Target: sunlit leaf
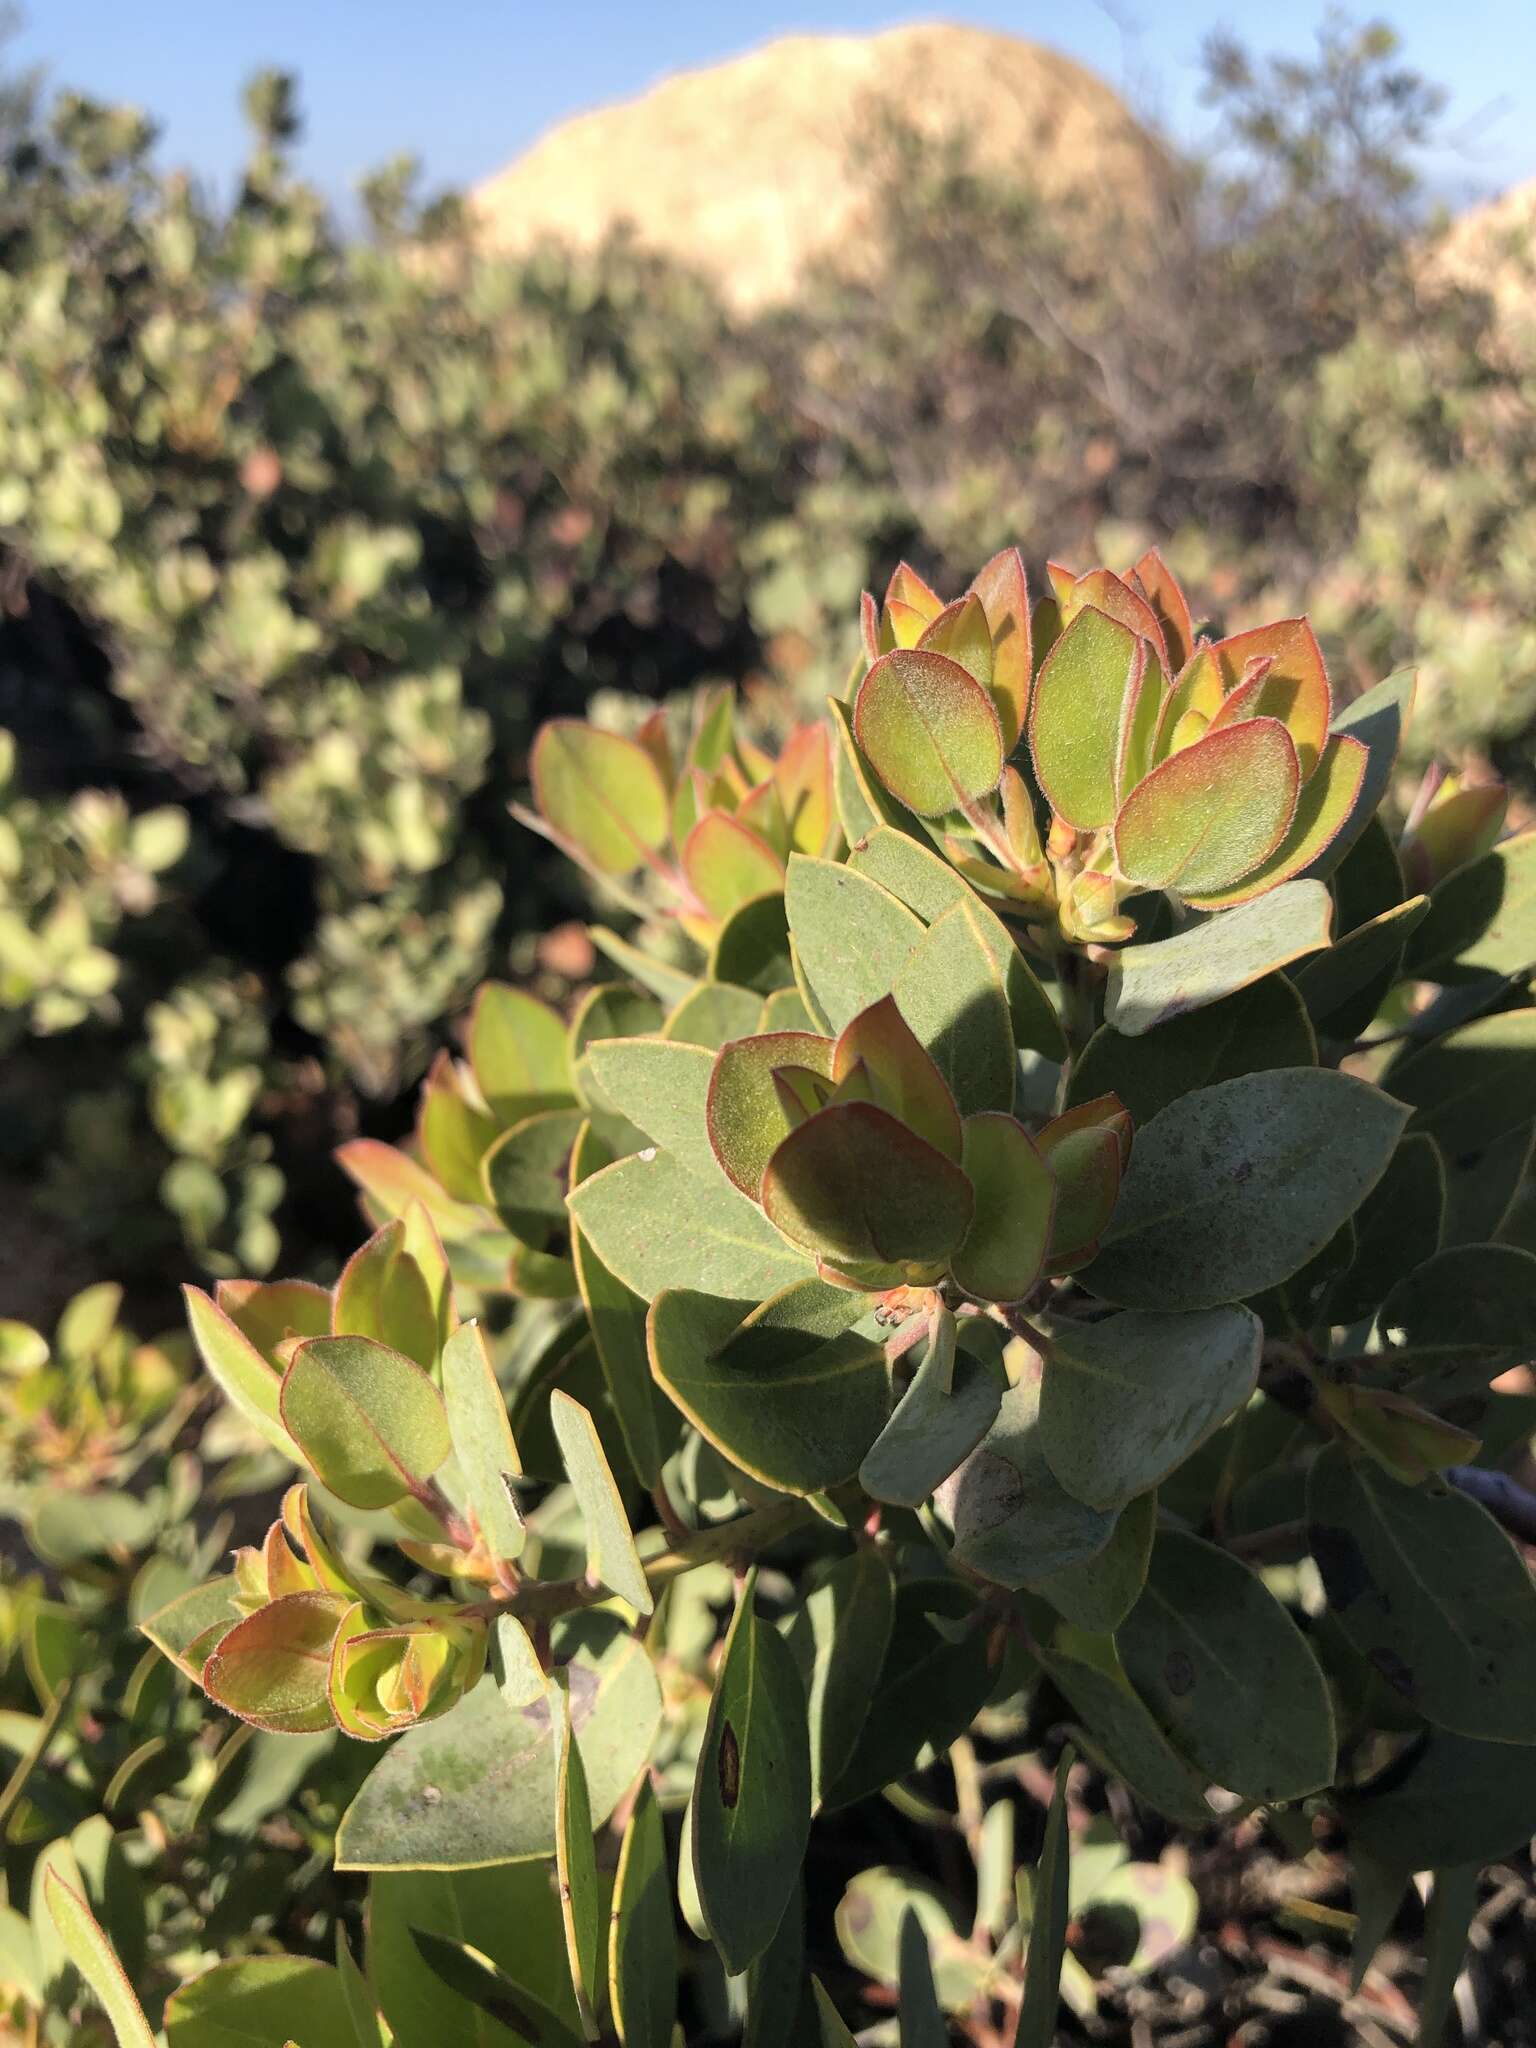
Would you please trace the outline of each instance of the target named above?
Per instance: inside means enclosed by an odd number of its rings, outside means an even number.
[[[1129,795],[1115,819],[1116,858],[1122,875],[1141,886],[1172,889],[1193,897],[1229,888],[1267,859],[1283,839],[1296,808],[1299,780],[1295,749],[1283,725],[1265,717],[1208,735],[1155,768]]]
[[[1090,606],[1074,618],[1046,657],[1036,683],[1030,716],[1030,745],[1039,782],[1056,813],[1077,829],[1094,830],[1110,823],[1116,811],[1115,777],[1124,702],[1145,652],[1134,633]]]

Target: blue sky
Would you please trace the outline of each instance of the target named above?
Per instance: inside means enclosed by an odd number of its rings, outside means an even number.
[[[955,18],[1036,38],[1085,61],[1183,137],[1206,137],[1210,121],[1197,104],[1200,41],[1212,26],[1227,26],[1261,49],[1307,47],[1325,0],[1107,0],[993,0],[991,4],[906,7],[883,0],[611,0],[447,0],[438,11],[415,0],[51,0],[24,0],[10,61],[42,64],[53,81],[142,105],[164,125],[163,158],[222,182],[238,160],[242,138],[235,110],[239,81],[260,64],[280,64],[300,73],[307,128],[303,165],[336,198],[343,199],[360,173],[402,149],[420,155],[432,185],[470,184],[501,167],[547,128],[586,106],[632,96],[666,73],[719,60],[790,31],[862,32],[913,20]],[[1403,32],[1409,60],[1452,90],[1448,126],[1455,140],[1428,168],[1435,189],[1456,201],[1536,175],[1536,0],[1396,0],[1396,4],[1350,9],[1358,17],[1380,12]]]

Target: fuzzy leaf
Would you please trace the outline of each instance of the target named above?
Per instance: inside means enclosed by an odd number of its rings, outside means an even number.
[[[942,1352],[930,1342],[911,1381],[859,1468],[859,1482],[874,1499],[916,1509],[960,1464],[992,1429],[1008,1384],[995,1325],[985,1330],[967,1322],[960,1331],[948,1384],[944,1381]]]
[[[961,1243],[974,1213],[974,1191],[962,1170],[886,1112],[866,1102],[848,1102],[821,1110],[789,1135],[772,1155],[763,1175],[762,1200],[765,1213],[784,1235],[817,1255],[843,1264],[894,1263],[928,1267],[941,1261]]]
[[[1120,1512],[1107,1545],[1093,1557],[1036,1580],[1026,1582],[1025,1590],[1042,1598],[1077,1629],[1092,1632],[1114,1630],[1129,1612],[1144,1587],[1157,1516],[1157,1495],[1149,1491],[1128,1503]]]
[[[939,854],[895,830],[880,825],[852,847],[849,867],[879,884],[930,926],[962,901],[971,909],[986,947],[1003,980],[1017,1044],[1053,1060],[1063,1059],[1066,1048],[1059,1019],[1048,995],[1002,921]]]
[[[1033,669],[1030,610],[1024,563],[1017,547],[1001,550],[978,572],[970,587],[982,604],[990,641],[991,657],[991,696],[1001,724],[1004,754],[1010,754],[1026,722]]]
[[[1145,1591],[1115,1636],[1124,1670],[1165,1733],[1212,1781],[1247,1798],[1269,1801],[1297,1798],[1332,1783],[1335,1767],[1334,1717],[1327,1683],[1301,1632],[1261,1579],[1227,1551],[1169,1528],[1154,1543]]]
[[[1428,899],[1420,895],[1397,905],[1336,939],[1333,945],[1300,965],[1294,983],[1316,1025],[1334,1038],[1351,1038],[1367,1027],[1401,969],[1405,945],[1428,910]]]
[[[1218,1425],[1245,1403],[1256,1387],[1263,1326],[1247,1308],[1229,1307],[1170,1315],[1130,1312],[1090,1324],[1062,1318],[1052,1326],[1053,1349],[1043,1376],[1040,1417],[1041,1439],[1048,1463],[1067,1491],[1095,1508],[1119,1508],[1172,1473]]]
[[[1308,871],[1315,872],[1351,820],[1355,818],[1370,764],[1364,744],[1346,735],[1336,735],[1327,740],[1319,766],[1301,788],[1289,830],[1274,852],[1231,887],[1214,885],[1204,892],[1190,891],[1191,900],[1209,909],[1244,903]]]
[[[1011,1117],[994,1111],[967,1117],[964,1126],[963,1169],[976,1195],[972,1222],[950,1265],[959,1287],[981,1301],[1021,1301],[1038,1279],[1050,1241],[1057,1186],[1051,1169],[1024,1128]]]
[[[583,1180],[567,1199],[570,1213],[610,1273],[647,1302],[666,1287],[697,1287],[709,1293],[757,1301],[809,1273],[809,1260],[787,1244],[759,1209],[720,1179],[711,1187],[662,1150],[628,1156]]]
[[[1133,1307],[1189,1310],[1248,1298],[1291,1277],[1327,1243],[1382,1176],[1407,1119],[1403,1107],[1367,1083],[1330,1070],[1294,1069],[1238,1077],[1180,1098],[1140,1130],[1112,1223],[1082,1283],[1103,1297]]]
[[[82,1895],[50,1866],[43,1875],[43,1896],[47,1912],[65,1952],[101,2004],[111,2024],[119,2048],[155,2048],[155,2039],[128,1977],[107,1936]]]
[[[1140,660],[1137,637],[1126,627],[1090,606],[1073,618],[1044,661],[1035,688],[1030,717],[1030,745],[1038,780],[1056,814],[1080,830],[1096,830],[1112,822],[1116,808],[1115,776],[1124,702]]]
[[[890,1639],[896,1594],[889,1565],[881,1551],[863,1546],[831,1564],[793,1616],[786,1637],[805,1685],[810,1746],[812,1808],[819,1808],[823,1788],[833,1785],[849,1763],[875,1696],[875,1685]]]
[[[1431,972],[1453,963],[1467,973],[1517,975],[1536,962],[1536,831],[1512,838],[1473,864],[1448,876],[1434,888],[1427,918],[1410,943],[1406,965],[1413,972],[1439,978]]]
[[[217,1964],[177,1990],[165,2006],[165,2024],[169,2048],[249,2048],[249,2043],[274,2048],[287,2041],[320,2041],[348,2048],[357,2040],[342,1979],[333,1966],[308,1957],[289,1955],[256,1955]]]
[[[781,890],[784,864],[765,839],[734,815],[714,810],[701,817],[689,833],[682,850],[681,863],[688,882],[712,919],[724,919],[755,898]]]
[[[657,1382],[716,1449],[764,1484],[799,1495],[819,1493],[852,1477],[886,1421],[888,1401],[883,1348],[878,1339],[851,1328],[829,1336],[823,1312],[848,1313],[831,1298],[845,1291],[812,1282],[763,1307],[770,1312],[748,1319],[754,1305],[679,1289],[662,1292],[653,1304],[648,1326],[651,1368]],[[861,1306],[857,1296],[844,1295],[856,1312]]]
[[[1373,1314],[1403,1275],[1412,1275],[1440,1249],[1446,1198],[1445,1170],[1437,1146],[1429,1136],[1412,1132],[1401,1139],[1380,1181],[1367,1197],[1354,1218],[1357,1245],[1351,1266],[1335,1283],[1326,1303],[1330,1321],[1347,1324]]]
[[[285,1424],[323,1484],[353,1507],[388,1507],[428,1480],[450,1453],[451,1439],[442,1394],[425,1372],[404,1355],[366,1338],[313,1338],[298,1347],[282,1383],[282,1413]]]
[[[547,1700],[512,1713],[489,1675],[450,1714],[412,1728],[387,1747],[344,1816],[335,1847],[339,1869],[465,1869],[555,1854],[556,1755]],[[575,1617],[555,1629],[555,1656],[568,1661],[572,1720],[584,1762],[594,1824],[602,1827],[647,1760],[661,1717],[661,1694],[650,1657],[614,1616],[595,1613]]]
[[[834,1032],[842,1030],[853,1017],[891,991],[908,957],[925,935],[921,922],[889,892],[846,865],[794,855],[789,862],[785,898],[797,955],[811,992]]]
[[[985,1439],[935,1494],[954,1531],[956,1555],[968,1568],[1001,1585],[1016,1589],[1102,1552],[1114,1529],[1114,1516],[1089,1507],[1067,1494],[1046,1463],[1039,1420],[1039,1381],[1028,1376],[1011,1386]]]
[[[712,1065],[706,1093],[705,1124],[714,1160],[738,1189],[755,1201],[759,1198],[764,1170],[777,1147],[789,1134],[792,1125],[774,1083],[775,1070],[785,1067],[804,1069],[831,1079],[835,1046],[832,1039],[805,1032],[785,1031],[746,1037],[722,1046]]]
[[[1126,1036],[1139,1036],[1175,1018],[1222,1000],[1288,963],[1328,945],[1332,926],[1332,903],[1326,888],[1316,881],[1290,882],[1252,903],[1169,938],[1122,948],[1111,964],[1105,1002],[1105,1020]]]
[[[223,1636],[204,1667],[202,1682],[211,1699],[253,1726],[285,1734],[312,1732],[333,1726],[330,1692],[331,1647],[348,1602],[343,1596],[317,1591],[291,1593],[249,1615]]]
[[[231,1405],[273,1446],[291,1458],[299,1455],[280,1413],[281,1376],[234,1323],[204,1292],[190,1285],[183,1290],[189,1324],[202,1364]]]
[[[853,723],[858,743],[877,774],[899,801],[921,816],[936,817],[980,799],[996,788],[1005,758],[1002,729],[988,688],[956,660],[932,651],[898,648],[882,656],[867,672],[854,698]]]
[[[980,923],[968,904],[962,902],[943,914],[922,937],[895,978],[893,992],[898,1008],[944,1077],[962,1117],[986,1111],[1012,1112],[1017,1061],[1004,983]]]
[[[1321,651],[1307,619],[1299,618],[1253,629],[1213,644],[1211,652],[1221,671],[1226,694],[1210,729],[1222,730],[1242,720],[1269,716],[1281,722],[1291,734],[1304,778],[1311,775],[1325,743],[1332,713],[1332,693]],[[1262,659],[1271,663],[1263,673],[1243,681],[1250,665]]]
[[[706,1047],[654,1036],[595,1041],[587,1048],[592,1070],[605,1096],[630,1123],[712,1187],[718,1186],[718,1168],[706,1125],[705,1104],[714,1059]]]
[[[1074,1710],[1083,1744],[1152,1808],[1184,1827],[1199,1828],[1209,1824],[1212,1815],[1204,1797],[1204,1777],[1172,1746],[1120,1667],[1111,1637],[1073,1638],[1073,1650],[1042,1645],[1040,1663]]]
[[[586,1111],[573,1107],[535,1113],[498,1136],[480,1162],[484,1197],[508,1231],[531,1250],[543,1251],[564,1228],[569,1155],[586,1117]]]
[[[661,1029],[661,1035],[668,1040],[716,1051],[728,1041],[748,1036],[757,1031],[764,1000],[754,990],[723,982],[703,983],[670,1013]]]
[[[1316,1041],[1300,997],[1289,979],[1279,973],[1265,976],[1220,1001],[1160,1023],[1155,1030],[1131,1037],[1109,1024],[1097,1030],[1073,1068],[1067,1093],[1071,1105],[1111,1092],[1119,1098],[1138,1128],[1181,1095],[1249,1072],[1317,1064]]]
[[[1029,1929],[1024,1991],[1013,2048],[1051,2048],[1055,2039],[1068,1921],[1069,1847],[1067,1829],[1067,1779],[1076,1756],[1068,1745],[1058,1761],[1039,1862],[1028,1881],[1028,1913],[1024,1904],[1025,1879],[1020,1873],[1020,1919]]]
[[[862,1068],[861,1082],[872,1100],[949,1159],[958,1163],[961,1151],[961,1121],[946,1082],[912,1032],[892,997],[888,996],[851,1020],[836,1042],[832,1059],[832,1077],[838,1084],[848,1081],[856,1068]]]
[[[1229,889],[1268,858],[1284,837],[1296,807],[1299,779],[1295,750],[1285,728],[1273,719],[1252,719],[1225,732],[1213,732],[1160,765],[1130,793],[1115,820],[1116,857],[1122,875],[1139,886],[1171,889],[1192,897]]]

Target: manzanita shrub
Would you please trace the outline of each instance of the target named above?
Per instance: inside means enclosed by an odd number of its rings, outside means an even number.
[[[907,567],[864,610],[864,655],[827,719],[762,752],[718,695],[629,735],[561,720],[535,743],[531,818],[641,919],[635,935],[595,934],[617,971],[567,1020],[512,986],[483,988],[458,1057],[433,1070],[412,1142],[342,1149],[375,1230],[334,1286],[236,1281],[188,1298],[196,1348],[233,1409],[295,1472],[267,1536],[146,1625],[217,1709],[259,1729],[374,1746],[334,1841],[337,1868],[371,1874],[365,1959],[228,1962],[171,1998],[169,2040],[197,2043],[239,2010],[247,2039],[614,2041],[650,2048],[742,2030],[755,2045],[868,2039],[1048,2043],[1110,1965],[1148,1969],[1190,1935],[1196,1905],[1175,1861],[1129,1860],[1092,1785],[1172,1841],[1262,1816],[1285,1848],[1347,1842],[1358,1982],[1417,1873],[1429,1871],[1430,2009],[1444,2006],[1482,1866],[1536,1831],[1536,1592],[1517,1535],[1536,1527],[1510,1467],[1532,1431],[1532,1397],[1496,1383],[1536,1347],[1536,1257],[1518,1241],[1536,1101],[1536,835],[1502,839],[1503,795],[1430,778],[1395,833],[1383,813],[1413,689],[1405,674],[1342,702],[1305,619],[1212,639],[1155,552],[1124,575],[1059,569],[1033,607],[1013,550],[947,604]],[[840,1869],[834,1948],[803,1878],[819,1833],[879,1797],[970,1851],[974,1887],[947,1892],[929,1867]],[[48,1908],[82,1971],[122,2000],[66,1870]]]

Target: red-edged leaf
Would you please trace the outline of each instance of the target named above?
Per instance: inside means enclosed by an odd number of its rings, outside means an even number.
[[[986,1301],[1020,1301],[1038,1280],[1051,1239],[1056,1196],[1053,1171],[1023,1127],[1003,1112],[982,1112],[964,1120],[962,1165],[974,1189],[976,1205],[971,1226],[951,1261],[952,1277],[968,1294]]]
[[[1226,693],[1221,668],[1208,645],[1200,645],[1165,696],[1152,751],[1154,765],[1201,737],[1220,709]]]
[[[1017,547],[1002,550],[983,567],[970,586],[983,606],[992,646],[991,692],[1003,731],[1005,752],[1011,752],[1027,720],[1033,666],[1030,605],[1024,563]]]
[[[1171,669],[1176,674],[1187,664],[1194,650],[1194,628],[1189,606],[1181,587],[1156,547],[1146,551],[1137,562],[1127,581],[1145,597],[1160,622]]]
[[[1269,858],[1230,889],[1190,897],[1204,908],[1220,908],[1247,901],[1306,871],[1332,843],[1353,814],[1369,767],[1369,749],[1360,741],[1342,733],[1329,738],[1318,766],[1301,790],[1292,823],[1281,845]]]
[[[1296,811],[1300,776],[1295,750],[1284,726],[1274,719],[1256,719],[1208,735],[1162,763],[1133,790],[1115,820],[1116,859],[1122,876],[1139,886],[1174,889],[1189,895],[1229,889],[1268,859],[1284,839]]]
[[[1115,776],[1124,703],[1141,659],[1136,635],[1121,623],[1092,607],[1080,611],[1056,642],[1041,669],[1030,710],[1030,743],[1038,780],[1057,815],[1078,830],[1096,830],[1112,821],[1116,806]]]
[[[1212,731],[1251,717],[1274,717],[1287,727],[1294,743],[1304,779],[1312,773],[1325,743],[1332,715],[1332,694],[1322,654],[1308,620],[1302,617],[1247,631],[1214,644],[1211,651],[1221,670],[1227,696],[1212,722]],[[1254,663],[1268,659],[1272,665],[1255,681],[1246,680]]]
[[[530,772],[539,813],[556,838],[578,852],[600,874],[618,876],[631,872],[667,842],[669,818],[668,793],[654,759],[639,742],[569,719],[553,719],[541,726],[531,753]]]
[[[334,1724],[329,1697],[330,1654],[337,1627],[349,1604],[344,1597],[319,1590],[289,1595],[255,1612],[224,1634],[203,1669],[202,1683],[210,1698],[244,1721],[274,1733],[315,1733]]]
[[[739,1189],[753,1199],[758,1199],[765,1166],[793,1125],[773,1081],[776,1069],[805,1070],[831,1080],[834,1040],[806,1032],[786,1031],[728,1041],[715,1057],[706,1100],[706,1125],[711,1146],[724,1172]]]
[[[939,816],[991,792],[1000,778],[1004,755],[1002,732],[990,693],[957,661],[930,651],[898,649],[879,659],[861,681],[854,703],[854,725],[857,742],[888,789],[910,809],[924,816]]]
[[[953,1161],[961,1157],[961,1123],[954,1099],[940,1071],[904,1019],[893,997],[888,995],[855,1016],[837,1040],[833,1055],[832,1078],[840,1083],[861,1063],[872,1085],[874,1100]]]
[[[784,864],[766,841],[734,815],[712,810],[700,819],[690,832],[682,852],[682,864],[690,885],[712,918],[723,920],[746,901],[783,887]]]
[[[1158,617],[1150,604],[1126,582],[1109,570],[1100,568],[1089,572],[1077,579],[1070,593],[1061,600],[1063,620],[1068,624],[1084,609],[1091,606],[1117,621],[1150,643],[1166,673],[1170,660]]]
[[[975,1206],[970,1182],[960,1168],[888,1113],[869,1103],[853,1102],[827,1107],[790,1134],[776,1150],[762,1177],[762,1203],[771,1221],[790,1240],[839,1263],[887,1262],[927,1269],[938,1266],[964,1238]]]

